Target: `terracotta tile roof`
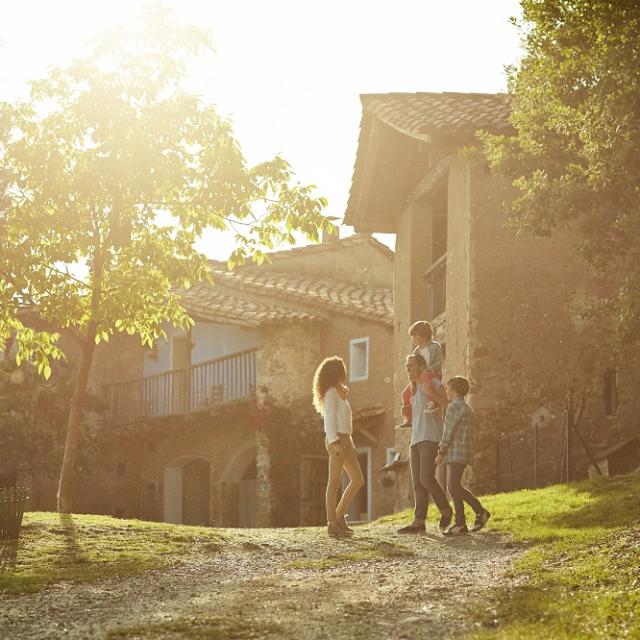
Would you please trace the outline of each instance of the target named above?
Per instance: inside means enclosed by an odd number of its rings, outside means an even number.
[[[345,315],[393,325],[393,296],[391,288],[373,287],[366,287],[348,282],[326,279],[280,271],[262,271],[257,268],[250,270],[241,269],[230,271],[214,270],[214,280],[226,288],[268,297],[272,305],[274,298],[284,302],[288,301],[311,307],[314,313],[318,312],[324,314],[329,310]]]
[[[510,117],[511,108],[509,96],[504,94],[459,93],[443,92],[445,93],[408,93],[366,94],[361,96],[364,111],[374,114],[382,121],[406,134],[420,139],[433,133],[460,134],[474,133],[478,128],[496,132],[511,130]]]
[[[211,285],[200,283],[187,291],[179,290],[182,303],[191,316],[197,319],[212,322],[227,323],[251,327],[255,327],[267,322],[318,321],[324,319],[321,315],[297,310],[282,306],[256,302],[248,300],[239,295],[230,294],[215,290]]]
[[[505,94],[455,93],[387,93],[361,95],[362,115],[353,176],[344,223],[360,231],[395,232],[397,220],[404,208],[406,202],[424,177],[426,154],[430,155],[432,160],[443,154],[452,153],[458,148],[475,141],[474,133],[481,128],[495,133],[508,133],[513,130],[510,120],[510,97]],[[399,163],[394,155],[402,152],[404,159]],[[434,172],[434,180],[441,174]]]

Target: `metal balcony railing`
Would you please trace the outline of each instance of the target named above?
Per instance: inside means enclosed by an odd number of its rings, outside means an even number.
[[[443,254],[440,258],[438,258],[425,273],[425,277],[427,288],[427,317],[431,322],[446,311],[446,282],[447,260],[447,254]]]
[[[196,364],[187,369],[180,369],[131,381],[109,385],[110,422],[115,426],[167,416],[186,414],[207,409],[215,405],[251,398],[255,394],[256,382],[256,359],[257,349],[251,349],[228,356]]]

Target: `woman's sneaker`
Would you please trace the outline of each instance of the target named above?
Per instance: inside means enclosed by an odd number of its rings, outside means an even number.
[[[475,522],[471,532],[476,532],[482,529],[486,524],[491,516],[489,511],[485,510],[476,516]]]
[[[444,535],[449,535],[468,534],[469,532],[468,527],[467,529],[466,523],[462,525],[455,525],[448,528],[444,533]]]
[[[334,537],[342,537],[348,534],[344,531],[337,522],[329,522],[327,526],[327,532],[329,536]]]

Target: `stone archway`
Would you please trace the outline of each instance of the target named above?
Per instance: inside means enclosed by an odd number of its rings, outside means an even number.
[[[222,526],[233,527],[256,527],[257,484],[256,479],[256,444],[251,444],[240,451],[231,461],[223,473],[220,488],[220,522]]]
[[[171,523],[209,526],[211,524],[210,505],[211,492],[210,485],[211,465],[208,461],[198,456],[182,456],[164,467],[164,521]]]

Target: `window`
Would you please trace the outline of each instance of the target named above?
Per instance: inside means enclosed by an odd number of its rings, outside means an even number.
[[[618,405],[617,390],[617,373],[615,369],[610,369],[605,371],[604,376],[604,392],[605,414],[608,416],[612,416],[617,414]]]
[[[350,351],[349,380],[350,382],[368,379],[369,340],[368,337],[355,339],[350,341]]]

